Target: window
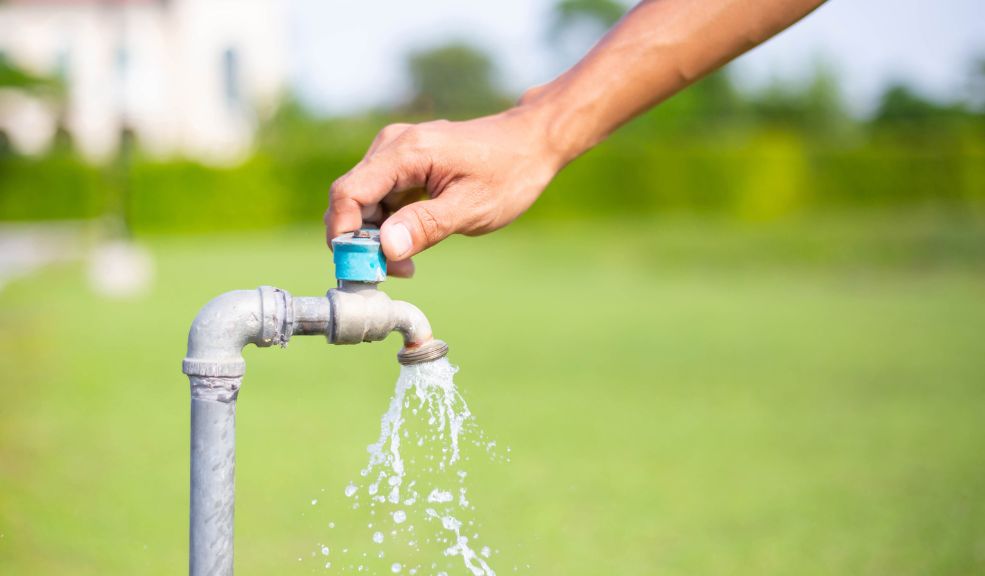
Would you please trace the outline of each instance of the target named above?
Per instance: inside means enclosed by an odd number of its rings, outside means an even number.
[[[130,55],[126,45],[121,44],[116,47],[114,58],[114,65],[117,76],[121,81],[126,80],[130,64]]]
[[[223,52],[222,61],[223,89],[227,106],[231,109],[237,108],[240,103],[240,65],[238,52],[233,48],[228,48]]]

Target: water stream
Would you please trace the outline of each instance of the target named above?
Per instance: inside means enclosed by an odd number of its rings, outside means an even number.
[[[480,540],[474,505],[469,499],[467,463],[475,449],[496,460],[508,460],[509,448],[502,457],[493,442],[487,441],[453,381],[457,368],[443,358],[433,362],[402,367],[389,407],[382,417],[379,439],[368,447],[369,457],[366,467],[343,490],[349,504],[365,521],[366,539],[351,548],[319,544],[317,552],[326,569],[346,573],[450,576],[456,574],[495,576],[492,561],[497,552]]]

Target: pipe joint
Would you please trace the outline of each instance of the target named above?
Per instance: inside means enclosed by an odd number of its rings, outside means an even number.
[[[238,378],[244,375],[246,366],[240,351],[247,344],[252,343],[259,347],[268,347],[276,344],[285,346],[294,331],[294,309],[291,295],[285,291],[264,285],[256,290],[243,290],[228,292],[213,299],[202,308],[196,317],[189,332],[187,354],[183,362],[183,371],[186,375],[210,378]]]
[[[285,348],[293,333],[294,325],[294,308],[291,295],[286,291],[269,286],[261,286],[258,290],[260,297],[260,333],[253,343],[259,347],[269,347],[275,344]]]

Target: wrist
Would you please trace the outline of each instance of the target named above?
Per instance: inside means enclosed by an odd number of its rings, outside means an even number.
[[[586,122],[590,122],[591,118],[572,114],[555,86],[549,84],[532,88],[523,94],[515,107],[507,112],[520,119],[526,130],[534,134],[546,161],[551,163],[557,172],[596,143],[587,130]]]

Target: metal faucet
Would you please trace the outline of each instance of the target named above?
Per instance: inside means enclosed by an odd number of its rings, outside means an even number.
[[[295,297],[286,291],[264,285],[258,289],[227,292],[207,303],[196,316],[189,333],[187,353],[181,369],[189,378],[191,389],[191,473],[189,574],[193,576],[228,576],[233,574],[233,530],[235,446],[235,405],[246,367],[241,351],[248,343],[260,347],[285,346],[293,336],[324,335],[331,344],[351,344],[383,340],[390,332],[400,332],[405,343],[396,357],[401,364],[410,365],[439,359],[447,354],[447,344],[433,338],[429,321],[418,308],[406,302],[392,300],[377,287],[386,277],[386,264],[376,229],[363,229],[332,240],[338,286],[322,297]]]

